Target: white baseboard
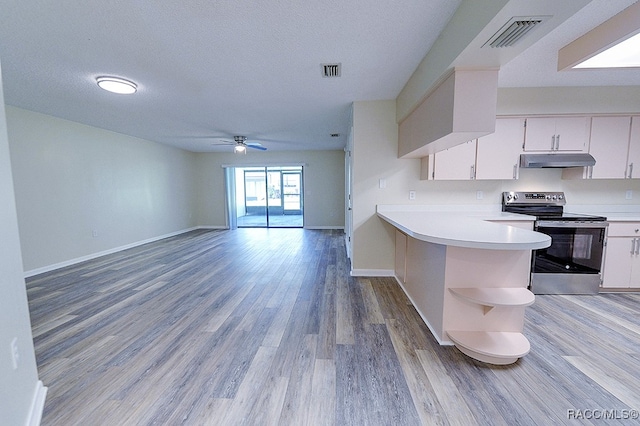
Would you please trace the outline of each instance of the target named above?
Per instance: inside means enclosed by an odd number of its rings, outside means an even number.
[[[350,273],[351,276],[356,277],[395,277],[395,271],[386,269],[353,269]]]
[[[305,224],[304,229],[315,230],[344,230],[344,227],[342,226],[306,226]]]
[[[171,237],[195,230],[200,229],[227,229],[223,227],[195,227],[182,230],[159,236],[117,247],[88,255],[62,262],[31,270],[25,271],[24,276],[26,278],[72,265],[96,258],[128,249],[152,242]]]
[[[30,409],[25,426],[39,426],[41,422],[46,396],[48,388],[44,386],[42,381],[38,380],[31,405]]]

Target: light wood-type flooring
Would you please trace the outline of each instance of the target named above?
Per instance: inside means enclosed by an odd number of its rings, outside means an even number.
[[[350,278],[342,231],[291,229],[241,229],[232,231],[199,230],[29,278],[27,286],[40,379],[49,387],[42,425],[448,425],[635,424],[637,420],[622,419],[640,408],[640,294],[605,294],[589,296],[538,296],[534,305],[526,309],[525,332],[531,343],[531,352],[513,365],[497,367],[477,362],[461,354],[455,347],[438,345],[393,278]]]

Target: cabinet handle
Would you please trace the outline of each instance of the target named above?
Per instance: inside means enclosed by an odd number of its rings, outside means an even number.
[[[517,179],[517,174],[518,166],[517,162],[515,165],[514,163],[513,170],[513,179]]]
[[[632,178],[633,168],[633,162],[629,164],[628,171],[628,178]]]
[[[593,171],[593,166],[588,166],[588,172],[589,170],[588,177],[590,179],[592,179]]]
[[[637,238],[633,238],[631,241],[631,250],[630,254],[632,255],[635,254],[636,250],[636,242]]]
[[[555,150],[555,144],[556,136],[554,135],[552,135],[551,149],[552,151]]]
[[[472,165],[470,167],[470,179],[475,179],[475,167],[476,166]]]
[[[640,253],[640,238],[635,238],[636,242],[635,255],[639,255]]]
[[[560,135],[556,135],[556,148],[554,149],[559,150]]]

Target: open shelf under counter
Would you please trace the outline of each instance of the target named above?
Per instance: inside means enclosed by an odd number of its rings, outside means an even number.
[[[491,331],[467,331],[451,330],[446,332],[449,337],[454,343],[457,348],[466,355],[483,362],[498,365],[505,365],[510,364],[527,354],[530,350],[530,344],[527,338],[521,332]]]
[[[486,307],[485,314],[494,307],[502,306],[503,307],[529,306],[533,304],[535,300],[535,296],[532,292],[525,288],[518,287],[518,288],[503,287],[495,288],[488,287],[474,288],[453,287],[448,290],[460,299],[481,305]]]

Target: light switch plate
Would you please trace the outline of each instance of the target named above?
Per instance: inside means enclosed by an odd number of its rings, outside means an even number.
[[[411,200],[415,200],[416,196],[416,192],[414,191],[409,191],[409,199]]]

